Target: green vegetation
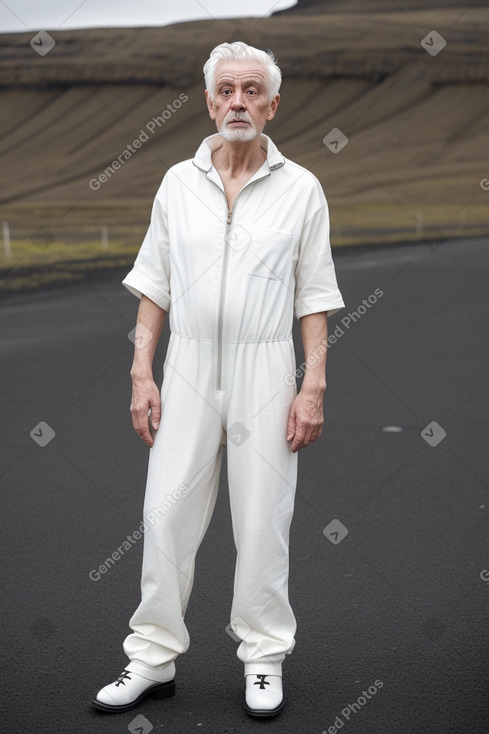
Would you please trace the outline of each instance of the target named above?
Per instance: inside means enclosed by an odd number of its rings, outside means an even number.
[[[0,250],[0,293],[47,287],[55,283],[70,283],[116,268],[130,269],[146,232],[151,203],[141,201],[103,206],[92,210],[83,207],[61,219],[63,212],[59,206],[23,209],[21,214],[10,227],[11,257],[6,257],[2,246]],[[412,204],[404,209],[394,202],[347,202],[333,199],[330,203],[332,247],[370,244],[390,244],[489,235],[489,226],[486,206],[471,204],[450,220],[451,207],[441,205],[424,206],[422,220],[416,217],[416,205]],[[102,248],[102,226],[107,227],[107,249]],[[8,221],[6,211],[0,210],[0,221]],[[26,224],[29,220],[37,224]]]

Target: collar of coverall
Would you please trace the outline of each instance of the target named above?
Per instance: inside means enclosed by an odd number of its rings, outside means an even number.
[[[199,147],[192,161],[194,165],[203,171],[208,172],[213,166],[211,157],[213,152],[219,145],[221,138],[220,133],[216,133],[205,138]],[[266,135],[261,132],[260,139],[261,146],[267,151],[267,163],[270,171],[285,164],[285,158],[279,151],[271,139]]]

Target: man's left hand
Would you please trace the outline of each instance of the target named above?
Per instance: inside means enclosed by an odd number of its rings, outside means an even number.
[[[295,452],[304,447],[317,440],[321,435],[324,422],[323,405],[324,389],[302,389],[296,397],[290,408],[287,430],[287,441],[292,440],[291,451]]]

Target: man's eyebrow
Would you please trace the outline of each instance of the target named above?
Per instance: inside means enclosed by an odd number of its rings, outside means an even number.
[[[257,77],[252,77],[246,78],[246,77],[242,80],[242,83],[246,84],[250,84],[261,85],[265,81]],[[217,84],[225,84],[234,83],[235,79],[230,77],[223,77],[217,79]]]

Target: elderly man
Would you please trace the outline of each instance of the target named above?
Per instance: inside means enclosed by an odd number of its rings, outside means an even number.
[[[103,711],[127,711],[150,694],[163,698],[175,693],[175,659],[190,646],[184,618],[193,584],[195,557],[211,518],[216,501],[223,448],[227,447],[229,497],[237,556],[230,627],[239,643],[236,654],[244,665],[246,712],[255,717],[275,716],[283,708],[282,663],[295,644],[296,621],[288,599],[289,529],[293,513],[299,450],[317,440],[322,432],[328,316],[345,306],[336,279],[329,241],[328,205],[316,176],[283,156],[263,130],[266,122],[273,119],[279,106],[281,74],[271,54],[239,42],[217,45],[204,67],[208,110],[219,132],[204,139],[193,158],[169,168],[155,197],[149,228],[133,268],[122,283],[141,300],[137,318],[131,411],[134,428],[150,449],[144,509],[145,525],[141,602],[129,622],[132,632],[124,641],[124,651],[130,661],[117,680],[101,689],[92,704]],[[153,379],[152,361],[167,311],[171,330],[160,393]],[[306,360],[302,387],[297,394],[292,326],[294,315],[299,319]]]

